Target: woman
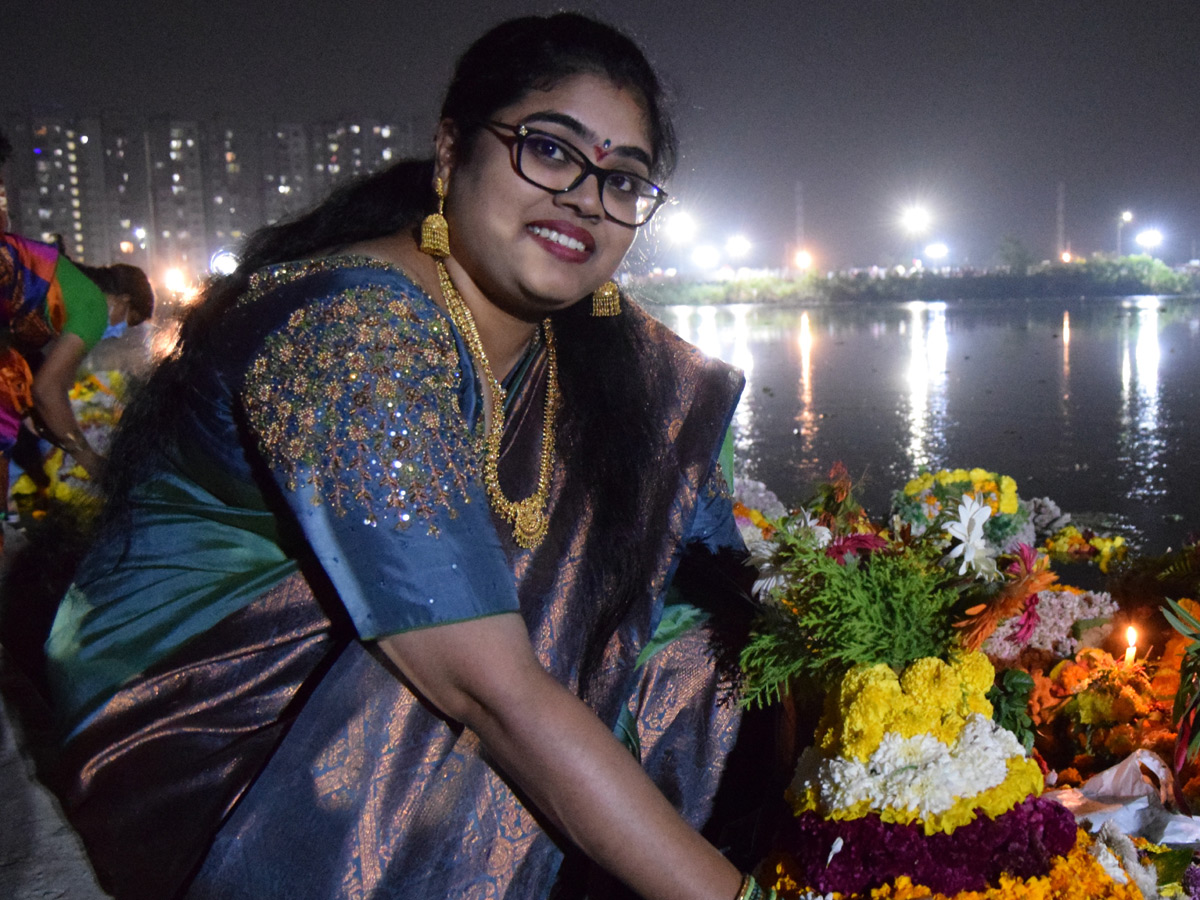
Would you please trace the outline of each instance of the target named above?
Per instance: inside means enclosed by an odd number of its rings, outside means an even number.
[[[146,275],[138,267],[122,264],[98,268],[74,264],[51,245],[3,232],[0,236],[0,496],[7,498],[9,458],[17,443],[24,417],[32,414],[43,436],[68,452],[93,477],[98,476],[104,460],[88,443],[73,415],[68,394],[84,356],[105,336],[116,336],[150,318],[153,310],[153,293]]]
[[[756,888],[694,831],[707,817],[737,716],[721,702],[701,631],[687,631],[639,669],[680,561],[740,546],[716,457],[742,378],[687,346],[604,286],[664,195],[652,182],[670,169],[674,145],[656,77],[635,45],[605,25],[566,14],[509,21],[485,35],[462,57],[444,103],[432,162],[399,165],[252,242],[240,272],[212,289],[116,437],[109,523],[62,604],[48,645],[50,672],[68,727],[60,792],[106,886],[120,897],[541,897],[604,893],[606,881],[562,852],[573,846],[643,897],[748,897]],[[612,735],[623,719],[643,765]]]

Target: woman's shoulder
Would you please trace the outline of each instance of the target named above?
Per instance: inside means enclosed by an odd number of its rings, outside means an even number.
[[[245,308],[270,297],[291,298],[301,302],[328,299],[356,289],[384,290],[409,303],[417,305],[434,305],[429,295],[405,269],[393,262],[357,253],[339,254],[285,262],[264,267],[251,275],[248,286],[234,308]]]

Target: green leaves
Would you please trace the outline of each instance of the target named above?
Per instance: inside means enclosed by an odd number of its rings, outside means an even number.
[[[746,677],[744,703],[764,705],[780,698],[793,678],[811,678],[824,687],[830,686],[856,664],[886,663],[898,671],[917,658],[946,656],[953,637],[949,613],[959,595],[932,555],[910,548],[898,553],[886,550],[847,556],[844,566],[807,540],[794,540],[785,534],[776,536],[789,544],[781,570],[786,584],[775,588],[752,629],[751,639],[741,655],[741,665]]]
[[[1035,686],[1033,678],[1024,670],[1013,668],[1005,671],[1003,675],[989,691],[986,698],[993,704],[993,719],[1002,727],[1013,733],[1023,745],[1027,753],[1031,750],[1035,739],[1034,723],[1028,713],[1028,700]]]
[[[1173,712],[1174,719],[1179,729],[1179,740],[1186,748],[1186,757],[1193,760],[1200,751],[1200,729],[1195,728],[1195,721],[1200,704],[1200,622],[1177,602],[1168,598],[1162,610],[1163,615],[1176,631],[1191,641],[1187,646],[1180,667],[1180,687],[1176,695]],[[1181,762],[1177,752],[1177,764]]]

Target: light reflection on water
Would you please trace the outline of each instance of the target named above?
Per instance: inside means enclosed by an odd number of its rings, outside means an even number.
[[[946,331],[945,303],[918,302],[907,304],[910,317],[908,330],[911,349],[907,378],[909,390],[908,401],[908,458],[914,469],[924,466],[936,469],[941,467],[938,450],[943,447],[946,413],[946,367],[949,344]]]
[[[788,308],[753,305],[660,308],[653,311],[688,341],[744,370],[748,382],[734,421],[739,470],[766,483],[791,505],[803,502],[839,459],[862,484],[860,498],[874,515],[886,512],[890,494],[921,467],[981,466],[1015,476],[1023,497],[1050,496],[1078,518],[1103,515],[1128,525],[1156,553],[1200,527],[1200,462],[1184,434],[1200,396],[1200,300],[1130,298],[1109,300],[929,302]]]
[[[1134,498],[1147,499],[1165,494],[1161,457],[1163,446],[1160,424],[1159,389],[1159,369],[1161,361],[1158,327],[1159,302],[1156,297],[1140,298],[1136,305],[1137,314],[1133,329],[1133,365],[1130,364],[1130,349],[1129,318],[1122,336],[1121,409],[1120,448],[1130,474],[1129,494]]]

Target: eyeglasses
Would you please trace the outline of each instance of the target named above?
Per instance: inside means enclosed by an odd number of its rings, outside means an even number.
[[[635,228],[646,224],[667,198],[667,192],[641,176],[618,169],[606,169],[593,164],[577,147],[562,138],[522,125],[517,126],[492,121],[489,125],[512,133],[515,146],[515,161],[518,174],[529,183],[555,194],[566,193],[578,187],[591,175],[596,175],[601,205],[608,217],[620,224]]]

